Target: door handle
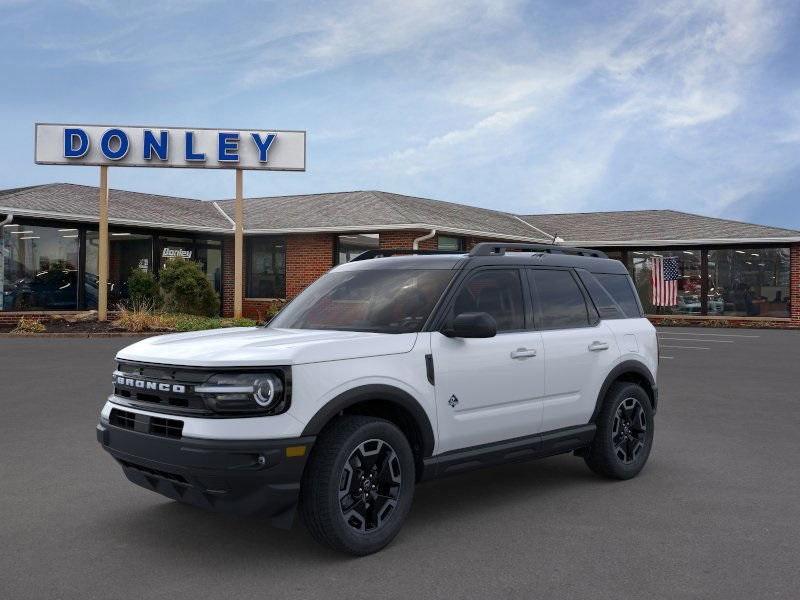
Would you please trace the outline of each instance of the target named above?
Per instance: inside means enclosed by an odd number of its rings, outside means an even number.
[[[600,351],[609,349],[609,344],[605,342],[598,341],[594,341],[588,345],[588,351]]]
[[[537,353],[536,349],[519,348],[516,350],[511,352],[510,355],[512,359],[522,359],[532,357],[536,357]]]

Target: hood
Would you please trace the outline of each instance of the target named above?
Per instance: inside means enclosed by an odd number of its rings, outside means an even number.
[[[281,329],[254,327],[250,328],[232,328],[164,335],[145,339],[123,349],[117,355],[117,359],[162,364],[225,367],[287,365],[350,359],[409,352],[413,347],[418,334],[385,334],[341,331]]]

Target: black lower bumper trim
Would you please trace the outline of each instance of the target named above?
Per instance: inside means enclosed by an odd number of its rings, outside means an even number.
[[[299,494],[300,482],[307,458],[315,440],[313,436],[273,440],[206,440],[194,438],[168,439],[109,425],[104,422],[97,425],[97,440],[116,459],[131,482],[176,500],[204,508],[241,515],[259,515],[273,518],[276,525],[290,525]]]

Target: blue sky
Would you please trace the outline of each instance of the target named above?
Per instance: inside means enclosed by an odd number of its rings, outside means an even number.
[[[33,165],[33,125],[34,121],[308,130],[308,171],[304,173],[245,173],[245,194],[251,196],[365,189],[379,189],[523,213],[668,208],[800,229],[800,4],[762,0],[625,2],[432,0],[377,2],[211,2],[184,0],[115,2],[99,0],[40,2],[0,0],[0,126],[0,188],[59,181],[97,185],[97,169]],[[232,196],[234,174],[217,171],[118,168],[109,172],[112,187],[212,199]]]

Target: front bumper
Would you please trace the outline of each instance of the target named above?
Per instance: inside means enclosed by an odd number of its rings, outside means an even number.
[[[171,439],[114,426],[103,420],[97,426],[97,438],[102,447],[116,459],[131,482],[176,500],[204,508],[241,515],[258,515],[272,518],[275,525],[287,527],[291,525],[299,495],[300,482],[307,458],[315,440],[313,436],[287,439],[265,440],[210,440],[194,438]]]

